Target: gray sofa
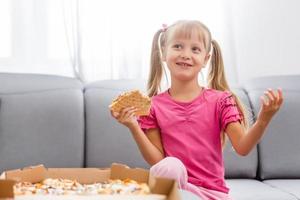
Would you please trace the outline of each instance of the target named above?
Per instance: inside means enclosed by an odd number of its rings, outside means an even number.
[[[144,161],[128,130],[113,119],[110,115],[108,107],[112,99],[122,92],[131,89],[140,89],[145,92],[145,80],[114,80],[100,81],[85,85],[76,79],[49,75],[17,74],[0,73],[0,172],[5,170],[39,164],[43,164],[48,167],[107,167],[113,162],[118,162],[126,164],[132,167],[150,168],[148,164]],[[258,78],[248,82],[234,90],[242,100],[249,108],[254,122],[259,106],[259,97],[265,88],[281,86],[284,92],[285,100],[282,108],[272,121],[259,145],[247,156],[243,157],[239,156],[234,152],[229,143],[224,151],[227,184],[231,188],[230,192],[232,197],[237,200],[263,200],[267,199],[282,200],[293,200],[300,199],[300,145],[298,145],[300,138],[299,131],[300,125],[299,121],[300,113],[300,76],[282,76]],[[190,192],[182,192],[183,199],[197,199]]]

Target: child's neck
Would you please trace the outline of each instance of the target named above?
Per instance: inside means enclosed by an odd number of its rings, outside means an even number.
[[[191,101],[197,97],[199,96],[202,91],[203,88],[197,83],[198,84],[192,83],[185,83],[187,84],[178,83],[174,82],[176,83],[172,83],[170,89],[169,88],[169,93],[173,99],[178,101],[187,102]]]

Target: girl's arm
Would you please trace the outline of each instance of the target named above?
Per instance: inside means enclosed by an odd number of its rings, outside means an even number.
[[[282,92],[279,88],[277,96],[270,88],[265,94],[269,100],[267,102],[262,96],[261,99],[262,105],[256,121],[253,125],[248,131],[247,134],[241,124],[238,122],[229,123],[226,128],[225,132],[226,132],[231,142],[233,147],[237,153],[244,156],[248,154],[259,141],[263,135],[266,128],[269,123],[274,115],[279,109],[282,104],[283,100]]]
[[[132,135],[136,142],[141,153],[144,158],[151,166],[155,164],[164,158],[164,153],[161,141],[159,129],[151,129],[147,130],[146,134],[143,132],[138,123],[134,113],[135,113],[136,109],[131,107],[132,108],[127,108],[123,109],[120,113],[115,113],[111,112],[112,116],[117,119],[120,123],[128,127],[132,134]]]
[[[140,151],[142,154],[144,158],[151,166],[155,164],[164,158],[164,153],[159,132],[158,129],[148,129],[146,133],[146,134],[143,132],[139,126],[137,126],[133,128],[129,128],[138,146]]]

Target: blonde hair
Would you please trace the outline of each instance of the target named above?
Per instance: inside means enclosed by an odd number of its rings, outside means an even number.
[[[237,104],[237,108],[238,108],[243,117],[242,124],[245,128],[248,128],[248,122],[247,113],[245,107],[238,97],[231,91],[227,82],[225,75],[223,60],[220,47],[216,41],[211,39],[211,34],[208,28],[202,23],[198,21],[194,20],[183,20],[175,23],[165,29],[158,30],[154,36],[152,43],[151,59],[150,64],[150,72],[148,82],[148,95],[151,97],[158,94],[160,90],[160,86],[164,69],[163,66],[162,58],[165,53],[164,51],[169,41],[174,37],[192,38],[190,37],[195,34],[199,35],[199,40],[202,41],[208,53],[212,50],[211,61],[209,69],[208,78],[208,87],[212,89],[223,91],[230,91],[232,94]],[[223,148],[226,143],[226,136],[224,132],[222,132],[221,137],[221,142]]]

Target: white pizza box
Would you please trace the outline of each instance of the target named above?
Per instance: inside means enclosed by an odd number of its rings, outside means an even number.
[[[130,168],[124,164],[113,163],[110,168],[47,168],[43,165],[32,166],[21,169],[11,170],[3,172],[0,177],[0,198],[13,198],[13,182],[22,182],[26,181],[34,183],[40,182],[47,178],[61,178],[75,180],[83,184],[91,184],[97,182],[102,182],[111,179],[120,179],[122,180],[128,178],[143,183],[148,183],[150,188],[151,194],[147,195],[89,195],[85,196],[81,195],[60,196],[48,195],[43,196],[41,195],[33,195],[29,196],[23,195],[14,197],[14,199],[19,200],[39,199],[46,200],[50,199],[65,200],[74,199],[83,200],[87,199],[108,200],[130,199],[131,200],[159,200],[163,199],[170,200],[181,200],[176,181],[169,179],[149,176],[149,170],[138,168]]]

